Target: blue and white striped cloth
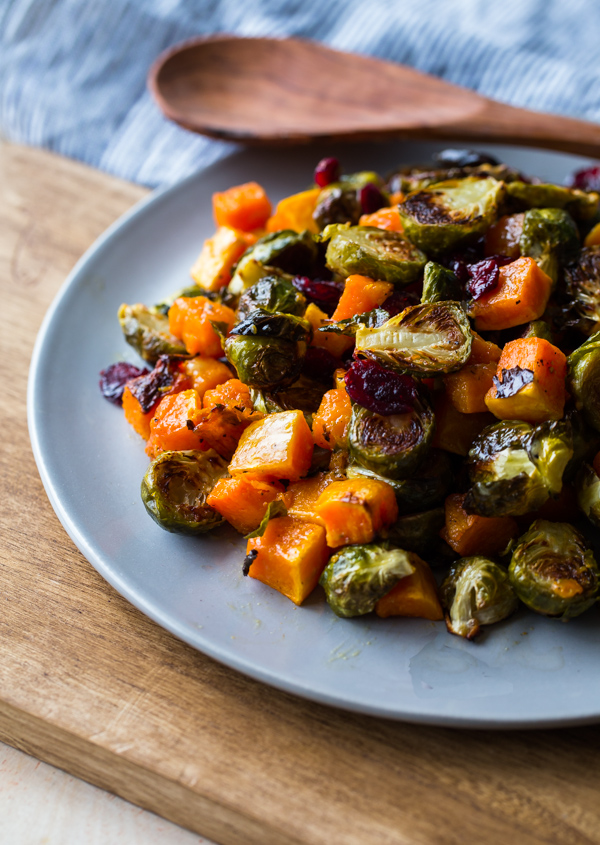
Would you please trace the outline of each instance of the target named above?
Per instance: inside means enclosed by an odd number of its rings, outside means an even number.
[[[153,60],[164,48],[195,35],[224,32],[242,35],[299,36],[323,41],[337,48],[370,54],[405,63],[507,103],[600,121],[600,2],[594,0],[373,0],[195,0],[0,0],[0,133],[10,140],[46,147],[122,177],[151,186],[169,184],[231,152],[232,145],[200,138],[171,124],[162,117],[146,89],[146,74]]]

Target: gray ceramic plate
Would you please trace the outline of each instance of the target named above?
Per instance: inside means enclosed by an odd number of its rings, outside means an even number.
[[[146,514],[138,492],[147,461],[142,442],[127,425],[121,412],[102,398],[98,389],[98,371],[118,359],[136,359],[122,339],[115,312],[122,301],[153,303],[188,283],[188,271],[205,237],[212,233],[211,192],[254,179],[263,184],[274,201],[309,184],[313,167],[319,155],[335,152],[304,148],[280,152],[244,152],[148,199],[117,222],[82,258],[59,293],[41,328],[31,366],[28,402],[31,439],[40,474],[55,511],[72,539],[95,568],[124,596],[155,621],[201,651],[252,677],[310,699],[365,713],[423,723],[477,727],[545,726],[598,720],[600,716],[600,614],[594,609],[568,625],[523,612],[492,628],[473,644],[447,634],[444,624],[421,620],[364,618],[346,621],[333,616],[318,588],[301,609],[258,582],[241,576],[244,542],[227,529],[206,538],[190,539],[163,532]],[[349,146],[338,151],[347,171],[370,167],[384,172],[400,162],[428,161],[434,145]],[[583,161],[569,156],[508,148],[489,148],[500,157],[530,173],[560,182]]]

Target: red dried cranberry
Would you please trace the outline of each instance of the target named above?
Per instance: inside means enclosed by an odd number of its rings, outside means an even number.
[[[130,380],[149,373],[148,369],[142,369],[126,362],[118,362],[101,371],[99,385],[103,396],[109,401],[118,406],[122,405],[122,401],[125,384]]]
[[[470,277],[466,287],[469,295],[475,299],[492,290],[498,285],[499,279],[499,266],[497,261],[493,258],[489,258],[475,264],[471,264],[467,266]]]
[[[582,169],[574,173],[571,178],[571,187],[586,191],[600,191],[600,166],[596,165],[588,168]]]
[[[376,185],[372,183],[368,183],[360,189],[359,196],[360,205],[364,214],[371,214],[388,204],[382,193]]]
[[[403,289],[401,290],[396,290],[382,303],[381,308],[388,312],[390,317],[395,316],[400,313],[406,308],[413,305],[419,304],[421,298],[413,291]]]
[[[345,382],[347,391],[351,399],[374,413],[386,416],[409,412],[413,407],[418,395],[415,381],[409,376],[396,373],[387,369],[372,361],[364,360],[355,360],[345,375]]]
[[[343,288],[343,284],[331,280],[315,279],[311,279],[305,276],[296,276],[291,280],[294,287],[302,293],[309,301],[313,302],[322,310],[331,316],[339,301]]]
[[[322,159],[317,165],[314,172],[314,180],[317,185],[322,188],[334,182],[339,181],[340,175],[340,164],[337,158],[332,157],[328,157]]]
[[[340,365],[340,361],[327,350],[323,348],[312,346],[308,346],[302,368],[302,374],[314,380],[326,383],[330,383],[334,372]]]
[[[449,268],[453,271],[459,283],[464,285],[468,283],[470,277],[467,264],[463,259],[453,258],[448,263]]]

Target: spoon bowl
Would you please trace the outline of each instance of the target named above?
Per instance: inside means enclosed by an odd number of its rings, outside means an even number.
[[[589,122],[517,108],[493,101],[472,91],[396,63],[335,50],[319,43],[298,39],[246,38],[221,35],[184,42],[162,54],[150,69],[148,84],[157,104],[168,118],[188,129],[210,137],[252,145],[306,143],[319,140],[347,141],[419,138],[425,140],[459,139],[484,143],[504,143],[544,147],[600,158],[600,126]]]

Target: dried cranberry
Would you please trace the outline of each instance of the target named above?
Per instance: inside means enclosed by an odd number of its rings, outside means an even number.
[[[337,158],[332,157],[328,157],[322,159],[317,165],[314,172],[314,182],[320,187],[324,187],[334,182],[339,181],[340,175],[340,164]]]
[[[582,169],[574,173],[571,178],[571,187],[586,191],[600,191],[600,166],[596,165],[588,168]]]
[[[360,189],[359,196],[360,205],[364,214],[372,214],[384,206],[389,205],[382,193],[376,185],[372,183],[367,183]]]
[[[447,262],[449,267],[454,273],[460,284],[466,285],[470,278],[467,264],[463,259],[454,258]]]
[[[391,317],[395,316],[400,313],[406,308],[413,305],[419,304],[421,298],[413,291],[403,289],[401,290],[396,290],[382,303],[381,308],[388,312]]]
[[[469,295],[476,299],[494,289],[498,285],[499,279],[499,266],[497,261],[493,258],[489,258],[475,264],[471,264],[467,266],[470,277],[466,287]]]
[[[130,380],[146,374],[150,371],[140,368],[126,362],[118,362],[101,371],[99,384],[101,392],[106,399],[118,406],[122,405],[122,400],[125,384]]]
[[[347,391],[351,399],[374,413],[386,416],[409,412],[413,407],[418,395],[415,381],[409,376],[396,373],[387,369],[372,361],[364,360],[355,360],[345,375],[345,382]]]
[[[144,413],[149,412],[172,387],[180,374],[180,358],[163,355],[159,357],[152,372],[146,372],[131,382],[129,386],[132,393],[139,403]]]
[[[339,301],[343,288],[343,284],[331,280],[315,279],[311,279],[305,276],[296,276],[291,280],[294,287],[302,293],[309,301],[313,302],[322,310],[331,316]]]
[[[334,372],[340,365],[340,361],[327,350],[323,348],[312,346],[308,346],[302,368],[302,374],[314,380],[329,383],[331,380]]]

